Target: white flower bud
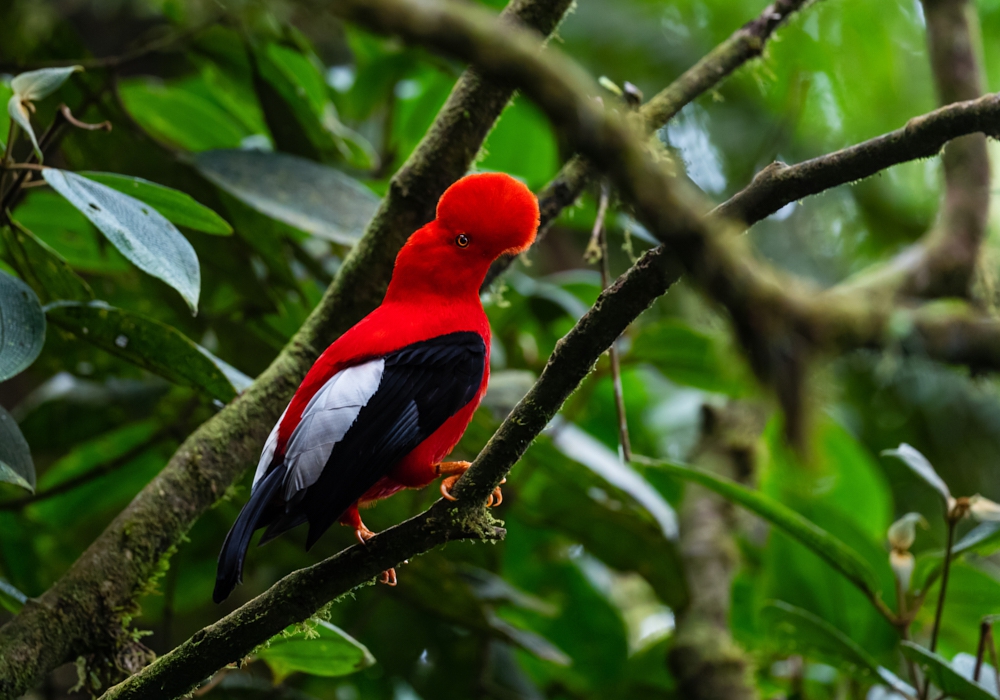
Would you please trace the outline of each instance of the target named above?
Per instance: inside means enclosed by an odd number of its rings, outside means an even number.
[[[903,592],[908,592],[915,564],[915,559],[913,555],[908,552],[901,552],[894,549],[889,556],[890,564]]]
[[[915,539],[915,527],[918,522],[925,528],[929,525],[921,514],[912,512],[905,515],[892,524],[888,531],[888,538],[890,545],[894,551],[905,552],[909,550]]]
[[[1000,520],[1000,504],[977,494],[969,499],[969,511],[973,519],[981,522],[986,521],[996,522]]]

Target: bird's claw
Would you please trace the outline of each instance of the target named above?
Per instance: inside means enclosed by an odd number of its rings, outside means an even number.
[[[456,474],[443,479],[440,486],[441,495],[446,499],[452,501],[458,500],[450,492],[450,490],[458,479],[460,478],[461,474]],[[492,493],[488,497],[486,503],[487,507],[499,506],[503,501],[503,496],[500,486],[497,486]],[[506,483],[506,479],[502,479],[501,484]]]
[[[362,545],[366,545],[368,540],[372,538],[375,534],[362,523],[355,530],[355,535],[358,541]],[[379,578],[379,582],[391,586],[396,586],[398,581],[395,567],[382,572]]]

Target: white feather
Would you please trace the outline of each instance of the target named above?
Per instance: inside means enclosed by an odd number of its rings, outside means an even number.
[[[265,443],[255,474],[252,486],[252,491],[258,482],[265,474],[273,458],[277,445],[279,427],[286,414],[288,409],[286,408],[270,433]]]
[[[360,411],[377,391],[383,375],[385,361],[378,359],[342,370],[328,380],[316,393],[304,409],[301,420],[292,433],[285,450],[284,465],[287,471],[285,479],[285,498],[290,501],[295,494],[315,483],[326,464],[335,444],[341,440],[356,420]],[[274,454],[277,438],[277,425],[264,447],[255,482],[264,474]]]

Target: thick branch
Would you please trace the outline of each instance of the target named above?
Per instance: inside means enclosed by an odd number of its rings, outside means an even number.
[[[391,31],[478,63],[487,73],[518,82],[573,139],[582,152],[607,168],[621,189],[632,199],[645,222],[666,242],[705,289],[728,305],[736,319],[756,305],[769,312],[763,319],[770,322],[787,317],[789,326],[779,328],[783,333],[794,332],[817,346],[837,350],[899,342],[956,361],[983,360],[1000,365],[1000,350],[989,342],[1000,335],[1000,323],[952,314],[938,317],[933,311],[908,312],[839,303],[796,289],[794,284],[763,271],[716,230],[719,221],[698,216],[693,206],[677,195],[677,186],[644,151],[642,143],[614,116],[596,108],[588,97],[589,84],[575,66],[556,55],[539,53],[537,42],[520,30],[499,26],[477,8],[449,3],[431,5],[403,0],[342,0],[337,9],[379,31]],[[663,292],[676,274],[665,246],[649,252],[607,291],[556,348],[538,382],[503,424],[452,493],[459,498],[456,513],[473,514],[526,449],[592,367],[597,358],[638,314]],[[222,652],[207,664],[187,643],[119,688],[154,688],[177,677],[189,688],[210,665],[222,666],[234,648],[220,641]],[[252,627],[255,616],[236,612],[224,628],[212,631],[215,640],[241,638],[241,650],[264,641],[277,627]],[[440,543],[414,538],[385,558],[369,561],[355,547],[338,556],[362,556],[365,577]],[[359,572],[326,589],[318,599],[307,590],[307,583],[283,586],[282,596],[305,596],[310,605],[294,610],[304,617],[329,598],[347,591],[362,576]],[[207,632],[192,637],[191,645],[204,638]],[[369,542],[372,548],[385,536],[380,535]],[[890,334],[890,328],[906,330],[900,335]]]
[[[937,155],[947,142],[962,136],[980,133],[995,137],[1000,135],[1000,94],[990,94],[977,99],[952,104],[909,120],[904,127],[853,146],[791,166],[776,162],[760,171],[749,185],[714,210],[715,215],[752,225],[777,211],[787,204],[838,186],[866,178],[894,165]]]
[[[808,0],[776,0],[757,17],[739,29],[654,97],[639,110],[640,118],[646,129],[652,132],[664,126],[686,105],[720,83],[743,64],[761,55],[768,40],[776,29],[795,12],[805,4]],[[592,168],[584,158],[575,154],[539,194],[540,219],[539,238],[544,237],[547,229],[565,208],[573,204],[594,176]],[[512,259],[501,259],[492,267],[485,284],[495,279],[511,264]]]
[[[45,672],[81,654],[112,650],[121,614],[135,605],[133,598],[187,529],[235,482],[255,459],[271,425],[320,351],[380,302],[389,279],[395,255],[409,233],[432,217],[434,205],[447,186],[466,173],[485,136],[511,96],[511,88],[489,84],[472,71],[464,72],[428,134],[393,179],[388,194],[365,235],[346,260],[335,281],[302,328],[251,388],[189,437],[158,476],[119,515],[60,580],[0,629],[0,698],[16,697],[31,688]],[[544,34],[551,33],[571,0],[513,0],[503,16],[525,18]]]
[[[458,539],[501,539],[504,531],[492,523],[482,509],[475,513],[461,513],[448,501],[439,501],[431,509],[372,538],[365,546],[355,545],[319,563],[287,575],[262,594],[198,633],[132,677],[112,688],[102,696],[102,700],[171,700],[187,694],[199,683],[230,662],[239,662],[259,645],[293,624],[305,621],[330,601],[377,576],[382,571],[413,555]]]

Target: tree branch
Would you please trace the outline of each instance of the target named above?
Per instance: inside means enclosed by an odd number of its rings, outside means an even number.
[[[1000,94],[989,94],[977,99],[952,104],[911,119],[901,128],[853,146],[790,166],[779,162],[773,163],[759,172],[748,186],[713,210],[714,215],[751,225],[769,216],[788,204],[835,187],[866,178],[894,165],[937,155],[948,141],[970,134],[980,133],[995,137],[1000,136]]]
[[[720,83],[742,65],[762,54],[767,41],[778,27],[809,0],[776,0],[757,17],[739,29],[639,109],[640,119],[650,133],[664,126],[686,105]],[[544,237],[550,224],[558,217],[562,210],[574,203],[594,176],[593,170],[584,158],[575,154],[539,194],[540,223],[537,241]],[[512,258],[502,258],[493,265],[484,283],[485,288],[512,264]]]
[[[29,603],[0,630],[0,698],[16,697],[31,688],[43,674],[78,655],[115,648],[120,616],[135,605],[133,598],[186,531],[254,462],[270,428],[319,352],[380,302],[389,279],[395,255],[410,232],[430,219],[440,193],[466,172],[487,133],[509,99],[512,88],[489,84],[472,71],[464,72],[427,135],[391,182],[390,190],[364,236],[345,261],[337,277],[307,321],[269,367],[247,391],[190,435],[166,466],[47,592]],[[571,0],[513,0],[502,16],[527,20],[544,34],[552,32]]]
[[[597,303],[559,343],[535,386],[509,416],[453,490],[457,505],[436,504],[428,513],[370,540],[368,549],[353,547],[318,567],[349,559],[360,569],[323,588],[322,596],[309,591],[316,580],[287,577],[280,590],[280,600],[308,602],[280,621],[305,618],[321,605],[381,570],[446,540],[422,537],[410,529],[441,512],[454,513],[451,523],[484,523],[481,504],[623,329],[663,291],[676,274],[671,250],[703,288],[730,308],[738,329],[754,331],[761,320],[777,325],[778,331],[796,333],[815,346],[833,350],[901,343],[904,350],[919,342],[919,350],[954,361],[987,361],[1000,367],[1000,323],[968,315],[936,312],[933,308],[912,311],[832,300],[802,289],[753,262],[715,219],[698,216],[698,199],[669,178],[643,149],[643,144],[616,115],[601,111],[589,98],[591,84],[573,63],[552,52],[539,53],[537,41],[524,31],[499,25],[475,6],[405,0],[341,0],[335,9],[377,31],[400,34],[409,40],[444,50],[477,64],[486,73],[519,84],[573,140],[581,152],[605,167],[648,225],[667,244],[649,252],[598,299]],[[110,693],[108,697],[139,697],[127,694],[143,688],[145,698],[171,697],[150,693],[168,682],[172,692],[197,682],[209,666],[220,667],[280,629],[277,621],[258,627],[259,616],[275,599],[270,591],[208,631],[204,631]],[[220,655],[208,657],[194,646],[207,636],[217,641]],[[379,548],[384,539],[392,542],[391,554]],[[493,530],[477,534],[493,537]]]

